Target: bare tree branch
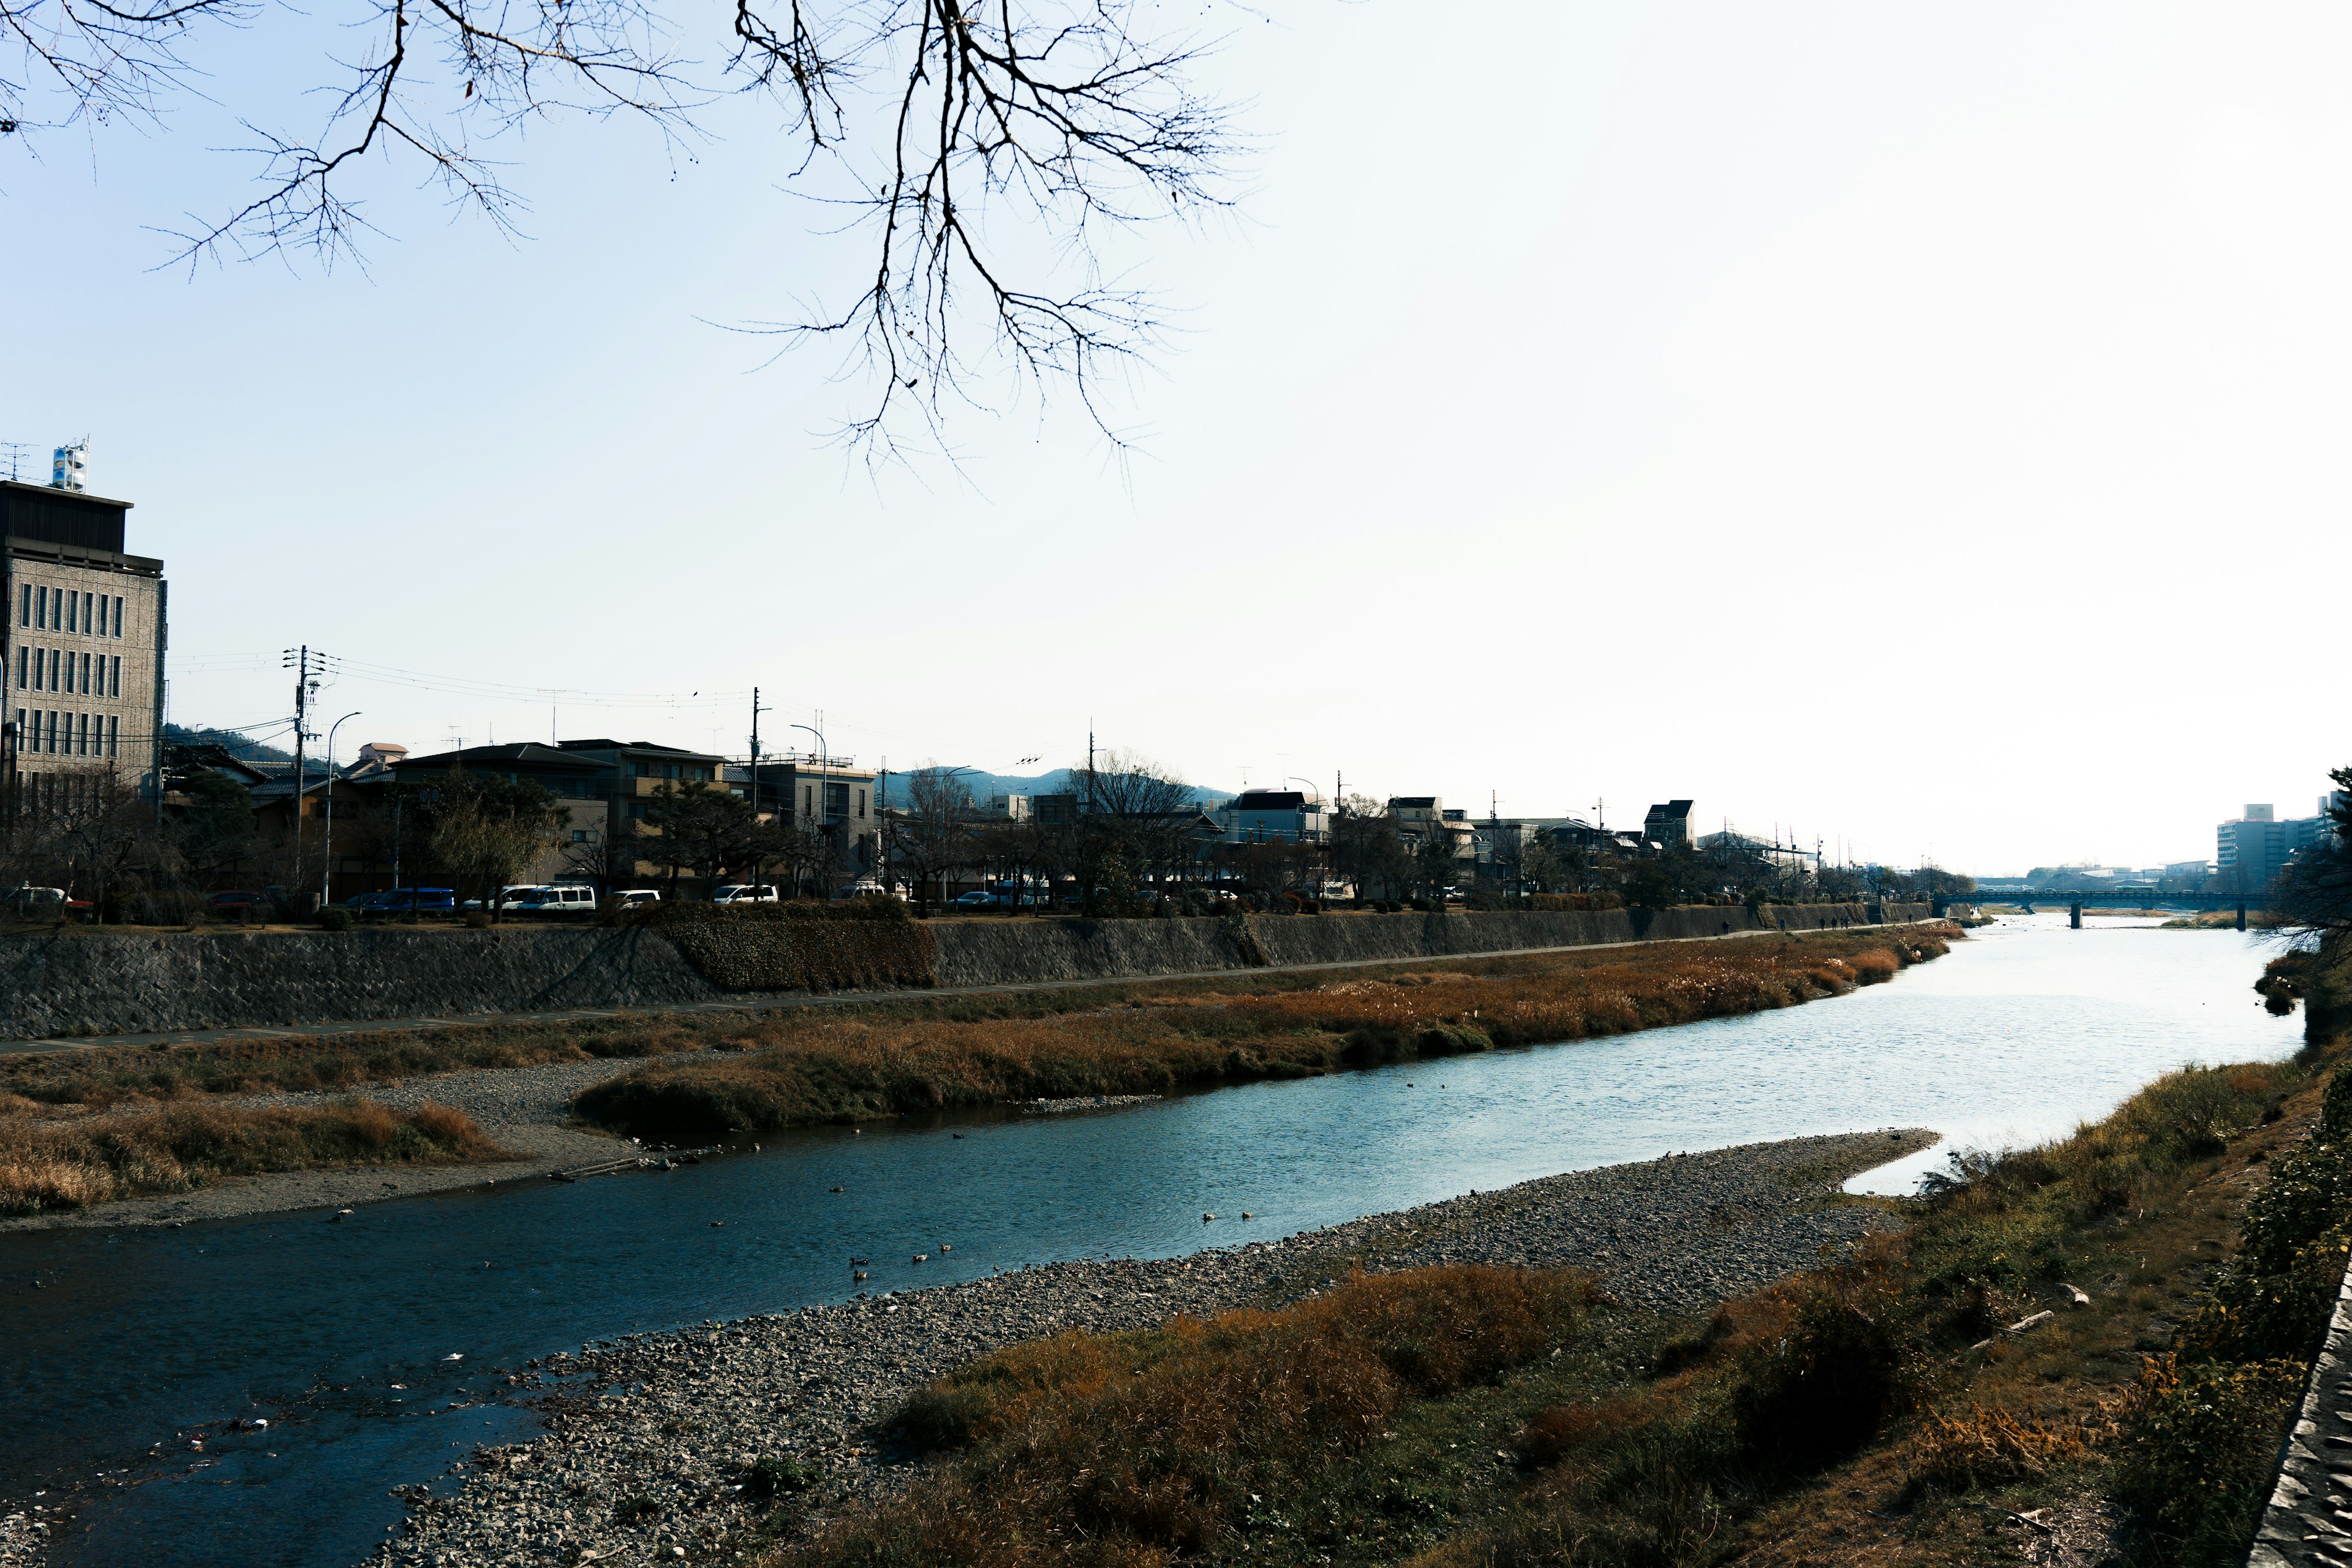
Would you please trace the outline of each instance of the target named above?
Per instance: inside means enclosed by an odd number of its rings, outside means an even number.
[[[902,428],[939,443],[951,405],[983,406],[983,392],[1009,374],[1015,390],[1068,389],[1105,437],[1120,444],[1102,395],[1165,339],[1167,313],[1157,295],[1108,275],[1099,244],[1108,232],[1224,205],[1221,184],[1239,153],[1223,108],[1194,91],[1200,47],[1138,30],[1139,0],[735,0],[723,61],[706,71],[673,47],[679,23],[660,0],[351,0],[374,46],[358,60],[321,60],[330,107],[313,135],[262,130],[247,116],[260,191],[241,207],[175,232],[174,261],[307,251],[326,264],[360,254],[365,172],[404,165],[508,233],[524,206],[479,147],[537,121],[622,115],[647,122],[671,145],[702,132],[697,116],[729,93],[761,95],[783,112],[781,135],[802,150],[797,174],[823,155],[847,175],[853,194],[834,198],[875,244],[871,283],[835,309],[746,327],[795,344],[833,340],[877,392],[840,435],[873,453],[898,451]],[[0,76],[0,121],[25,133],[134,116],[160,128],[168,100],[197,90],[183,47],[207,29],[257,26],[258,0],[0,0],[0,71],[11,45],[21,72]],[[56,114],[36,122],[26,107],[37,100]]]

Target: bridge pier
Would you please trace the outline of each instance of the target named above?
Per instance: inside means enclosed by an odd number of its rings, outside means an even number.
[[[2082,930],[2083,905],[2079,900],[2070,905],[2070,929]]]
[[[2236,930],[2242,932],[2247,930],[2247,907],[2244,900],[2240,900],[2236,906]]]

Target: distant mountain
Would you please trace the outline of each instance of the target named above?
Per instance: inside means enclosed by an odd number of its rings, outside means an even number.
[[[1074,770],[1065,768],[1036,775],[997,774],[976,769],[962,771],[957,775],[976,798],[984,801],[991,796],[1012,795],[1027,795],[1077,793],[1083,789],[1083,778]],[[1192,786],[1194,802],[1208,809],[1234,798],[1235,793],[1202,786]]]
[[[239,760],[249,762],[292,762],[292,752],[254,741],[239,731],[200,726],[192,727],[168,722],[163,726],[163,741],[166,745],[217,745]]]

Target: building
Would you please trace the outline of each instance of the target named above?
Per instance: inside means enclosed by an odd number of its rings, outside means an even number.
[[[0,571],[5,571],[0,588],[0,653],[8,684],[5,732],[9,783],[22,803],[38,803],[71,780],[112,776],[151,789],[159,787],[167,619],[163,562],[126,552],[126,515],[131,504],[72,489],[0,480]]]
[[[817,758],[793,753],[773,760],[763,760],[758,769],[756,809],[760,821],[779,823],[790,830],[819,832],[829,847],[833,879],[838,884],[873,877],[880,864],[881,789],[877,771],[857,767],[852,758]],[[746,763],[728,763],[721,770],[726,787],[748,800],[753,795],[752,769]]]
[[[608,760],[571,751],[572,742],[554,746],[532,742],[475,747],[412,758],[400,747],[372,742],[344,782],[347,788],[394,781],[411,784],[460,773],[495,775],[510,783],[531,782],[556,795],[567,816],[551,845],[518,875],[520,883],[543,883],[562,880],[600,882],[654,874],[656,867],[606,856],[619,821],[635,821],[625,808],[629,802],[616,786],[624,781]],[[320,789],[314,784],[306,797],[304,816],[316,814]],[[361,867],[338,865],[337,876],[359,873]],[[366,773],[371,750],[381,762]]]
[[[1245,790],[1213,815],[1220,819],[1220,831],[1225,842],[1236,844],[1277,842],[1322,843],[1328,838],[1324,803],[1299,791]]]
[[[2222,893],[2259,895],[2266,891],[2283,867],[2298,851],[2325,838],[2332,831],[2332,823],[2324,816],[2302,819],[2277,820],[2271,804],[2249,804],[2241,818],[2218,824],[2213,888]]]
[[[1642,837],[1670,852],[1688,848],[1691,845],[1690,817],[1694,801],[1687,799],[1680,799],[1652,805],[1645,816]]]
[[[1444,807],[1441,796],[1390,797],[1386,805],[1399,837],[1409,849],[1418,852],[1419,847],[1440,833],[1446,834],[1452,844],[1455,859],[1475,859],[1475,850],[1473,832],[1465,809]]]

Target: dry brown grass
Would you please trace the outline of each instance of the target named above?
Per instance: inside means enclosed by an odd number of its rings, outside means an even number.
[[[1307,1075],[1401,1060],[1594,1037],[1791,1005],[1892,978],[1902,966],[1948,952],[1944,934],[1819,933],[1733,943],[1662,944],[1603,963],[1591,954],[1341,981],[1266,994],[1197,990],[1052,1016],[953,1018],[903,1008],[770,1015],[740,1032],[760,1048],[725,1058],[670,1058],[584,1091],[576,1102],[586,1115],[630,1131],[683,1137],[1074,1095],[1162,1093],[1210,1082]]]
[[[182,1103],[125,1110],[64,1114],[11,1096],[0,1104],[0,1214],[28,1214],[74,1208],[144,1194],[188,1190],[224,1176],[352,1164],[435,1163],[505,1158],[504,1154],[462,1111],[430,1102],[409,1113],[354,1098],[330,1106],[263,1108]]]
[[[788,1551],[781,1562],[802,1568],[839,1564],[1003,1568],[1046,1563],[1139,1568],[1233,1549],[1253,1524],[1264,1529],[1261,1505],[1367,1447],[1406,1405],[1443,1397],[1532,1361],[1576,1335],[1591,1298],[1581,1277],[1462,1267],[1350,1279],[1327,1294],[1279,1310],[1235,1310],[1206,1322],[1181,1318],[1157,1331],[1106,1336],[1073,1332],[992,1355],[923,1391],[900,1416],[917,1440],[960,1454],[901,1497],[848,1514]]]

